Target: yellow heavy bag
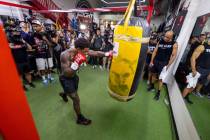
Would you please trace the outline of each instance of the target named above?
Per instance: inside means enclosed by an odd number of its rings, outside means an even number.
[[[114,31],[114,53],[109,74],[109,85],[108,90],[110,95],[116,99],[120,101],[128,101],[132,99],[135,95],[136,90],[143,71],[144,63],[146,58],[147,46],[142,46],[141,44],[143,32],[143,27],[147,30],[146,34],[149,35],[149,25],[144,19],[136,17],[131,17],[132,10],[134,6],[135,0],[131,0],[128,7],[123,20],[119,22]]]

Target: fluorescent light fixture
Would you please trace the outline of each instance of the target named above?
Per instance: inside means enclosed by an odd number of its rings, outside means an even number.
[[[81,24],[80,27],[81,30],[84,30],[88,27],[84,24]]]

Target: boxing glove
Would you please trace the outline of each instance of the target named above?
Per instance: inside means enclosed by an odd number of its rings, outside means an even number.
[[[109,57],[112,58],[113,56],[113,51],[108,51],[110,52],[105,52],[105,57]]]
[[[85,62],[86,62],[86,56],[82,53],[77,53],[74,58],[73,60],[74,60],[72,64],[71,65],[71,69],[75,70],[75,71],[79,69],[80,65]]]

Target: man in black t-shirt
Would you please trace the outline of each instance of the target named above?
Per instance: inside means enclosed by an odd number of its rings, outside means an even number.
[[[32,78],[30,72],[28,60],[28,56],[27,51],[28,50],[32,49],[31,46],[24,41],[21,36],[20,31],[17,31],[17,29],[14,29],[11,34],[10,41],[9,39],[10,44],[9,44],[11,49],[14,60],[16,64],[17,69],[20,76],[25,76],[25,78],[27,82],[30,86],[34,88],[35,86],[32,82]],[[24,84],[24,89],[27,90],[27,89]]]
[[[62,49],[61,42],[59,42],[59,35],[58,37],[57,32],[53,32],[51,35],[51,40],[53,52],[54,57],[56,62],[56,66],[59,72],[61,72],[61,67],[60,56],[62,52]]]
[[[203,96],[200,92],[200,91],[205,83],[206,83],[208,79],[207,77],[210,77],[210,43],[210,38],[208,38],[208,42],[198,46],[193,53],[191,58],[191,62],[192,74],[194,78],[199,72],[200,76],[197,83],[196,88],[192,87],[187,87],[184,89],[182,94],[184,98],[188,103],[192,104],[192,101],[190,101],[188,96],[190,92],[192,92],[195,88],[196,95],[200,97],[204,97]]]
[[[105,41],[105,44],[102,49],[103,52],[108,52],[114,49],[112,48],[114,47],[112,43],[112,39],[111,38],[107,38],[103,41]],[[107,69],[107,71],[109,71],[111,63],[111,58],[109,57],[103,57],[103,69]]]
[[[149,86],[148,89],[148,91],[150,91],[154,89],[154,79],[156,79],[157,74],[158,76],[158,90],[154,98],[155,100],[159,100],[160,96],[160,92],[163,85],[163,80],[160,76],[161,72],[165,69],[165,71],[167,71],[169,67],[174,61],[176,57],[177,53],[178,45],[175,41],[173,41],[174,34],[173,31],[168,31],[164,34],[166,35],[161,39],[160,40],[157,45],[153,52],[150,64],[152,76],[153,81],[152,82]]]
[[[101,32],[99,28],[98,28],[95,35],[93,37],[91,41],[92,46],[92,50],[97,51],[98,51],[102,50],[102,46],[105,45],[104,39],[102,35],[101,36]],[[99,64],[99,57],[93,56],[95,57],[92,57],[93,64],[93,68],[97,68],[95,67],[98,66]],[[102,69],[102,66],[99,67]]]
[[[92,29],[93,33],[96,33],[98,27],[97,23],[93,22],[92,25]]]
[[[203,45],[204,41],[205,41],[207,36],[205,34],[201,34],[199,37],[199,39],[192,43],[192,46],[191,44],[190,49],[187,55],[186,62],[187,66],[191,67],[190,66],[190,60],[192,56],[192,55],[195,50],[199,45]]]
[[[41,22],[37,20],[33,20],[35,21],[32,21],[32,26],[35,31],[34,35],[33,36],[34,40],[34,44],[33,47],[35,48],[36,52],[36,61],[37,67],[40,72],[41,76],[42,76],[43,84],[48,84],[48,82],[50,82],[54,80],[54,79],[51,75],[51,70],[53,66],[53,61],[49,48],[51,44],[47,38],[47,35],[43,28],[43,26]]]
[[[155,32],[153,32],[150,37],[149,43],[148,46],[147,55],[145,69],[146,74],[148,74],[148,80],[147,84],[150,85],[152,82],[152,76],[151,71],[149,67],[150,61],[151,63],[152,54],[155,48],[156,48],[157,42],[157,33]]]

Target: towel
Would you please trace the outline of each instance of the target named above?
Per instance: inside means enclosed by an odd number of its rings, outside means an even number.
[[[187,88],[195,88],[197,84],[198,80],[200,76],[200,74],[198,71],[194,77],[193,78],[193,74],[191,72],[190,74],[186,76],[188,85],[187,84]]]
[[[159,78],[159,80],[165,81],[164,80],[166,77],[168,72],[167,71],[167,66],[165,66],[161,72]]]

